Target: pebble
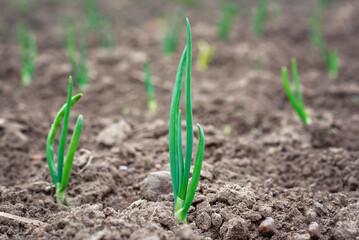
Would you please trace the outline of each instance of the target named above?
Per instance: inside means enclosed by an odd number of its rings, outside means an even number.
[[[308,228],[308,231],[310,235],[310,239],[313,240],[318,240],[320,237],[320,233],[319,226],[317,222],[311,222]]]
[[[119,165],[118,169],[119,167],[119,170],[126,170],[129,168],[125,165]]]
[[[270,237],[275,234],[275,226],[274,219],[270,217],[268,217],[263,221],[262,221],[260,225],[258,230],[259,232],[262,236]]]

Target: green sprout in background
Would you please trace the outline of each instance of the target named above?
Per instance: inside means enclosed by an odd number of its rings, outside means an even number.
[[[234,24],[236,16],[238,12],[238,8],[236,4],[234,3],[228,2],[223,5],[220,19],[218,23],[218,29],[217,34],[219,39],[223,40],[227,40],[230,33]]]
[[[99,29],[101,21],[100,15],[97,7],[96,0],[86,0],[85,3],[86,4],[87,16],[90,29],[96,32]]]
[[[190,6],[192,6],[196,4],[197,4],[197,0],[177,0],[177,2],[186,4]]]
[[[29,14],[33,9],[33,7],[29,0],[12,0],[11,3],[12,8],[17,12],[21,14]]]
[[[256,10],[255,19],[254,17],[253,32],[254,36],[259,37],[261,37],[263,33],[263,29],[264,23],[266,19],[267,11],[267,0],[259,0]]]
[[[197,45],[199,50],[197,61],[197,69],[201,71],[202,71],[206,70],[213,57],[216,50],[217,49],[213,46],[209,45],[206,41],[202,40],[200,41],[199,41]]]
[[[319,0],[318,3],[319,6],[323,8],[325,8],[329,7],[332,2],[332,0]]]
[[[73,74],[74,74],[77,85],[80,90],[84,90],[84,88],[89,84],[88,69],[86,63],[86,33],[85,28],[82,32],[80,39],[80,53],[79,60],[77,60],[76,43],[75,25],[72,23],[68,25],[67,34],[67,48],[70,59]]]
[[[225,135],[230,136],[232,132],[232,130],[231,125],[227,124],[226,123],[223,127],[223,131]]]
[[[46,148],[47,156],[47,160],[51,176],[55,185],[56,189],[56,201],[60,204],[64,204],[65,200],[65,194],[64,192],[68,184],[74,156],[80,137],[82,129],[83,123],[83,119],[82,114],[78,117],[74,131],[69,145],[67,154],[64,163],[65,149],[66,139],[67,135],[70,110],[71,106],[75,104],[82,96],[82,94],[78,94],[72,97],[72,79],[70,76],[69,80],[69,84],[67,102],[58,112],[48,134]],[[58,148],[57,171],[55,167],[53,146],[55,138],[57,131],[61,124],[63,118],[64,120],[63,125],[61,133],[60,140]]]
[[[155,115],[157,111],[157,105],[155,97],[155,93],[153,85],[151,79],[152,79],[150,67],[149,62],[146,62],[144,66],[145,72],[145,84],[148,97],[148,108],[151,114]]]
[[[17,31],[18,39],[20,47],[20,53],[22,61],[22,63],[21,80],[23,85],[27,86],[31,83],[36,64],[37,48],[35,37],[25,29],[25,27],[23,23],[18,23],[17,26]]]
[[[170,111],[169,130],[169,142],[170,162],[171,174],[174,196],[175,219],[179,222],[186,223],[187,213],[191,205],[194,198],[195,192],[199,182],[205,145],[204,140],[204,135],[202,127],[198,124],[197,124],[199,131],[199,140],[197,154],[191,182],[188,187],[193,145],[193,132],[191,90],[191,73],[192,51],[191,29],[188,19],[186,19],[187,27],[187,44],[183,52],[178,68],[172,99]],[[187,133],[185,162],[184,160],[182,144],[181,127],[181,110],[179,109],[184,71],[186,71],[185,82],[186,114],[186,119]]]
[[[309,111],[306,110],[304,104],[302,94],[300,89],[300,85],[297,68],[296,59],[292,59],[291,61],[292,69],[292,77],[294,82],[295,90],[295,94],[291,89],[290,82],[288,74],[287,69],[286,67],[282,67],[282,77],[284,89],[289,100],[293,108],[296,112],[300,118],[304,125],[309,125],[311,122]]]
[[[169,18],[168,16],[164,21],[165,26],[164,29],[164,37],[162,45],[162,48],[165,54],[169,55],[175,52],[177,49],[178,44],[181,36],[182,30],[182,25],[180,20],[183,19],[184,14],[182,10],[180,10],[177,15],[177,17]],[[173,20],[168,20],[171,19]]]
[[[337,78],[339,71],[339,59],[338,52],[335,50],[331,50],[327,47],[321,32],[322,26],[322,16],[321,12],[316,12],[312,15],[310,23],[311,31],[311,35],[312,41],[319,51],[321,56],[327,67],[330,78],[334,79]]]
[[[114,44],[113,35],[112,36],[111,26],[110,22],[108,18],[103,17],[101,21],[102,29],[102,39],[101,46],[106,49],[110,49],[113,48]]]

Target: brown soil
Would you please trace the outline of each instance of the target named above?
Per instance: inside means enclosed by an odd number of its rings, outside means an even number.
[[[332,6],[324,12],[324,36],[329,45],[339,52],[341,65],[339,79],[329,80],[324,63],[310,41],[308,19],[317,1],[280,1],[272,5],[263,38],[258,40],[251,36],[252,4],[242,4],[242,10],[228,42],[218,42],[216,35],[216,23],[220,10],[220,1],[202,1],[201,5],[191,7],[187,13],[191,22],[194,41],[204,39],[218,48],[208,71],[200,72],[193,66],[193,102],[194,120],[202,125],[205,131],[206,145],[202,174],[197,193],[188,215],[188,225],[177,224],[173,216],[173,196],[169,182],[169,165],[168,142],[168,120],[171,96],[180,52],[186,41],[183,33],[178,52],[171,57],[165,57],[161,51],[158,16],[173,9],[178,4],[168,1],[101,1],[100,10],[112,19],[116,47],[109,51],[99,49],[96,34],[89,34],[88,62],[91,82],[83,97],[72,110],[70,127],[72,132],[76,117],[81,113],[84,117],[84,127],[78,151],[67,189],[67,206],[55,204],[53,191],[45,188],[52,184],[45,156],[45,144],[47,132],[56,112],[65,101],[67,78],[72,72],[64,44],[64,23],[67,17],[85,18],[85,11],[81,1],[32,1],[30,13],[17,13],[11,6],[11,1],[1,0],[0,16],[5,28],[0,39],[0,239],[206,239],[311,239],[307,228],[312,221],[318,222],[320,239],[359,239],[359,151],[359,104],[355,100],[359,95],[358,76],[359,2],[354,0],[333,1]],[[297,58],[305,104],[312,111],[313,124],[305,129],[294,114],[286,98],[280,77],[280,66],[289,65],[291,56]],[[19,74],[21,66],[14,24],[20,19],[24,20],[29,29],[36,34],[39,54],[33,81],[29,87],[21,87]],[[148,113],[144,85],[139,74],[146,59],[150,60],[155,83],[159,112],[155,117]],[[258,227],[266,217],[274,218],[272,237],[259,235]],[[232,129],[230,137],[224,134],[223,125],[230,125]],[[194,44],[194,66],[198,50]],[[262,65],[261,69],[254,68],[259,60]],[[276,6],[283,10],[276,15]],[[127,115],[123,113],[126,108],[131,112]],[[15,219],[3,213],[13,214]]]

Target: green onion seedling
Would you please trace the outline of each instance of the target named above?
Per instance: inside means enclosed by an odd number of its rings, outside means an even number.
[[[35,37],[26,30],[24,24],[20,23],[17,24],[17,29],[18,39],[20,47],[20,53],[22,61],[21,79],[23,86],[27,86],[31,83],[36,64],[37,51],[37,47],[35,39]]]
[[[321,32],[322,24],[321,12],[316,12],[312,15],[310,23],[311,31],[311,35],[312,41],[319,51],[321,56],[325,63],[328,70],[329,76],[334,79],[338,76],[339,70],[339,57],[337,51],[328,49],[325,42]]]
[[[66,139],[67,135],[70,110],[71,106],[75,104],[82,96],[82,94],[78,94],[72,97],[72,79],[70,76],[69,81],[69,86],[68,90],[67,103],[61,108],[57,114],[48,134],[46,148],[47,156],[47,160],[51,176],[55,185],[56,189],[56,201],[60,204],[64,204],[65,200],[65,194],[64,192],[68,184],[69,179],[73,161],[74,155],[77,148],[81,133],[83,124],[83,119],[82,114],[78,117],[74,131],[69,145],[67,154],[64,163],[65,149]],[[55,138],[57,131],[61,124],[63,118],[64,119],[58,149],[57,168],[57,172],[55,167],[53,146]]]
[[[86,0],[85,5],[86,3],[86,6],[88,22],[90,29],[96,32],[99,29],[101,20],[100,19],[100,15],[97,7],[96,0]]]
[[[33,10],[33,6],[29,1],[25,0],[14,0],[10,2],[13,9],[17,12],[21,14],[28,14]]]
[[[192,51],[191,29],[188,19],[186,19],[187,29],[187,44],[184,50],[178,67],[171,105],[170,111],[169,130],[169,143],[170,163],[172,183],[174,195],[174,199],[175,219],[179,222],[186,223],[187,213],[191,205],[194,198],[195,192],[199,182],[205,145],[204,140],[204,133],[202,127],[198,124],[197,124],[199,131],[199,141],[195,164],[190,184],[188,186],[190,172],[193,144],[193,133],[191,89],[191,73]],[[186,124],[187,128],[186,141],[186,149],[185,162],[182,147],[181,124],[181,110],[179,109],[184,71],[186,72],[185,81],[186,115]]]
[[[292,66],[292,75],[294,83],[295,89],[295,93],[292,91],[288,74],[286,67],[282,67],[282,77],[284,89],[289,100],[293,108],[296,112],[300,118],[304,125],[309,125],[311,122],[309,111],[306,110],[304,104],[301,91],[296,61],[294,58],[291,62]]]
[[[151,114],[155,115],[157,111],[157,105],[155,97],[155,93],[153,85],[151,79],[152,79],[150,67],[149,62],[146,62],[144,66],[145,70],[145,84],[148,97],[148,108]]]
[[[325,8],[329,7],[332,1],[333,0],[319,0],[318,5],[323,8]]]
[[[181,18],[182,20],[183,12],[184,11],[179,11],[177,17],[170,18],[172,19],[172,21],[168,20],[171,19],[167,17],[165,20],[164,39],[163,38],[162,48],[165,54],[170,55],[176,51],[181,36],[182,30],[182,25],[180,21]]]
[[[267,13],[267,0],[259,0],[256,10],[255,19],[254,17],[253,32],[254,36],[259,37],[261,37],[263,33],[263,28]]]
[[[216,50],[215,46],[212,46],[205,41],[204,40],[200,40],[197,45],[199,50],[197,61],[197,68],[198,70],[202,71],[206,70],[213,57]]]
[[[227,40],[231,30],[234,24],[236,16],[238,12],[238,8],[236,4],[232,3],[225,3],[222,7],[222,11],[220,19],[218,23],[218,27],[217,34],[219,39],[222,40]]]
[[[80,39],[80,55],[78,60],[77,61],[76,44],[76,40],[75,27],[73,23],[72,23],[68,25],[67,34],[67,48],[72,68],[72,71],[75,77],[75,79],[79,89],[82,90],[88,85],[89,81],[88,73],[88,69],[86,63],[86,32],[84,28],[83,30]]]
[[[177,2],[186,4],[187,5],[192,6],[196,4],[197,4],[197,0],[177,0]]]
[[[108,18],[103,17],[101,22],[102,28],[102,39],[101,46],[106,49],[110,49],[113,48],[114,44],[113,36],[111,30],[111,26],[110,22]]]

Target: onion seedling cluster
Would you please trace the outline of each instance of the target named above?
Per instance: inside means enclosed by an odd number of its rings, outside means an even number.
[[[189,22],[187,18],[187,44],[184,50],[178,67],[171,105],[170,111],[169,130],[169,144],[170,160],[171,176],[174,195],[174,199],[175,219],[179,222],[187,223],[186,222],[187,213],[193,201],[195,193],[200,177],[205,144],[204,141],[204,133],[202,127],[198,124],[197,124],[199,131],[199,141],[195,164],[190,184],[188,186],[191,165],[193,144],[193,133],[191,89],[191,74],[192,48],[191,31]],[[187,128],[186,141],[186,149],[185,162],[182,147],[181,124],[181,110],[179,109],[184,71],[186,71],[185,82],[186,114],[186,124]]]
[[[288,74],[287,69],[286,67],[282,67],[282,77],[284,89],[289,100],[293,108],[296,112],[300,118],[304,125],[309,125],[311,122],[310,114],[309,113],[305,108],[301,91],[296,61],[297,60],[293,59],[291,60],[292,70],[292,75],[294,83],[295,89],[295,93],[292,91]]]
[[[71,106],[75,104],[82,96],[82,94],[78,94],[72,97],[72,79],[70,76],[69,81],[69,86],[68,91],[67,102],[58,112],[52,124],[48,134],[46,146],[47,158],[47,162],[49,167],[50,173],[56,188],[56,201],[60,204],[64,204],[65,200],[65,194],[64,192],[68,184],[74,156],[77,148],[81,133],[83,124],[83,119],[82,114],[78,117],[73,134],[68,149],[68,151],[65,158],[65,149],[68,126],[70,111]],[[63,119],[64,119],[58,148],[57,168],[57,172],[56,169],[54,159],[54,154],[53,147],[55,138],[57,131],[60,126]]]
[[[218,23],[218,27],[217,34],[219,39],[223,40],[227,40],[231,30],[234,24],[236,16],[238,12],[238,8],[236,4],[232,3],[225,3],[222,8],[221,18],[220,19]]]
[[[81,31],[80,42],[80,54],[79,59],[77,58],[76,45],[76,38],[75,27],[73,23],[72,23],[68,25],[67,34],[67,48],[70,59],[71,64],[73,73],[78,87],[81,91],[82,90],[89,84],[88,69],[86,63],[86,32],[84,28],[82,32]]]
[[[263,28],[267,13],[267,0],[259,0],[256,10],[253,27],[253,34],[258,37],[261,37],[263,33]]]
[[[312,41],[319,51],[321,56],[325,63],[329,73],[330,78],[335,78],[338,76],[339,68],[339,59],[338,52],[335,50],[331,50],[327,47],[321,32],[322,22],[322,20],[320,12],[317,12],[312,15],[310,23]]]
[[[149,62],[146,62],[144,66],[145,70],[145,84],[148,97],[148,108],[151,114],[155,115],[157,112],[157,105],[156,101],[154,88],[151,80],[152,78]]]
[[[27,86],[31,83],[36,64],[37,51],[37,47],[35,39],[35,37],[25,29],[25,27],[23,23],[18,23],[17,26],[17,31],[18,39],[20,47],[20,53],[22,62],[21,79],[23,85]]]

